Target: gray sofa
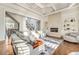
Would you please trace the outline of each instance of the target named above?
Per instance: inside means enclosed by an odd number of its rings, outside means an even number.
[[[31,45],[27,44],[27,41],[25,41],[20,38],[15,34],[10,35],[12,36],[12,43],[14,51],[16,55],[20,55],[27,54],[27,55],[31,54],[30,51],[31,49],[32,51]]]
[[[12,39],[12,43],[14,51],[16,55],[40,55],[44,50],[44,45],[42,45],[34,49],[33,50],[32,44],[34,43],[29,40],[34,38],[31,37],[31,38],[25,36],[21,33],[20,32],[16,32],[11,35]]]

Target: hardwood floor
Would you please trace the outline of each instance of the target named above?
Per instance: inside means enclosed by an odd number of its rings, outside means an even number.
[[[13,49],[11,44],[12,40],[11,42],[11,38],[10,36],[7,46],[8,46],[7,50],[7,54],[10,55],[14,55]]]
[[[71,52],[73,52],[78,51],[79,53],[79,44],[69,42],[65,41],[56,49],[56,50],[54,54],[55,55],[66,55],[70,53]],[[9,49],[8,47],[8,54],[10,55],[14,55],[13,50],[11,45],[8,45]]]
[[[79,44],[75,43],[71,43],[66,41],[64,41],[57,49],[54,54],[55,55],[66,55],[72,52],[77,52],[78,51],[79,53]]]
[[[0,55],[6,55],[6,46],[5,41],[0,41]]]
[[[56,50],[54,54],[55,55],[66,55],[70,53],[71,52],[73,52],[78,51],[79,53],[79,44],[67,42],[68,41],[64,41]],[[13,50],[11,43],[11,39],[8,44],[5,44],[5,41],[1,41],[0,44],[0,55],[14,55]]]
[[[11,43],[10,39],[8,43],[5,42],[7,41],[0,41],[0,55],[14,55],[13,50]]]
[[[8,45],[7,54],[10,55],[14,55],[12,45]]]

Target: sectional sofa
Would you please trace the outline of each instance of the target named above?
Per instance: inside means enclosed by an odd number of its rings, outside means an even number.
[[[74,32],[70,33],[65,33],[67,34],[63,35],[63,39],[67,41],[75,43],[79,43],[79,33],[78,32],[72,33]]]

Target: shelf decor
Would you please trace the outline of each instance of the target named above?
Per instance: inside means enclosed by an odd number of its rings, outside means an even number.
[[[64,18],[64,22],[63,27],[64,31],[69,32],[73,32],[77,31],[77,21],[75,17],[69,17],[65,19]]]

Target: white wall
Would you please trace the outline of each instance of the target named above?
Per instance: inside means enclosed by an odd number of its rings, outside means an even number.
[[[4,13],[5,10],[2,8],[0,8],[0,41],[4,40],[5,38],[5,17],[4,19],[5,15],[5,11]]]
[[[14,20],[7,16],[5,17],[6,25],[7,30],[8,29],[7,25],[8,27],[7,23],[9,23],[10,25],[10,23],[14,24],[13,30],[14,29],[18,29],[18,25]]]
[[[46,18],[41,15],[36,14],[29,10],[20,8],[19,6],[19,8],[14,6],[14,7],[9,6],[11,5],[0,4],[0,20],[1,18],[0,23],[0,29],[1,27],[0,32],[0,40],[4,40],[5,38],[5,13],[6,11],[9,12],[15,13],[21,15],[27,16],[30,17],[41,20],[41,24],[41,28],[43,31],[43,27],[42,27],[44,24],[43,23],[43,19],[44,19]],[[21,25],[20,24],[21,27],[20,28],[20,30],[24,29],[22,27],[24,26],[21,26],[22,24],[24,24],[20,21],[23,21],[23,18],[22,20],[18,20],[21,22]],[[16,8],[18,9],[15,9]]]
[[[55,14],[51,15],[48,16],[48,24],[49,28],[54,27],[58,27],[59,29],[59,33],[63,34],[64,33],[63,28],[64,22],[63,22],[65,18],[71,17],[75,17],[79,22],[79,15],[78,17],[79,13],[79,8],[77,7],[78,8],[74,8],[63,11]],[[77,27],[75,28],[78,28],[79,26]],[[77,25],[79,25],[78,23]]]
[[[41,29],[43,29],[42,25],[43,27],[43,20],[45,20],[45,17],[41,15],[39,15],[27,9],[24,9],[20,7],[15,6],[8,4],[0,4],[0,7],[4,8],[6,11],[14,13],[25,16],[30,17],[37,19],[41,21]],[[12,6],[12,7],[11,8],[11,6]]]
[[[27,16],[25,17],[25,16],[22,16],[17,14],[8,13],[13,17],[19,22],[20,26],[19,29],[20,31],[26,31],[28,29],[26,28],[26,18],[27,18]],[[41,26],[41,30],[45,31],[46,30],[46,26],[44,26],[45,22],[47,21],[47,17],[42,17],[42,20],[38,19],[37,20],[40,20],[41,21],[40,26]],[[35,21],[34,22],[32,21],[34,23]],[[36,19],[36,18],[35,19]]]
[[[60,28],[58,29],[60,33],[61,29],[61,24],[62,26],[61,21],[62,23],[61,17],[61,13],[56,13],[56,14],[48,16],[48,28],[50,33],[50,28]]]
[[[23,20],[24,17],[17,14],[8,13],[19,23],[19,30],[22,31],[23,31],[23,24],[24,18]]]
[[[78,23],[79,23],[78,21],[79,20],[79,16],[78,16],[79,15],[79,11],[78,11],[79,9],[77,8],[70,9],[62,12],[62,15],[61,15],[62,16],[62,24],[64,24],[64,22],[63,21],[68,18],[74,17],[76,21],[76,23],[74,23],[74,25],[77,25],[73,27],[76,29],[76,32],[78,32]],[[63,29],[64,28],[63,25],[62,25],[62,31],[61,31],[63,33],[63,32],[65,33],[66,31],[63,31]],[[77,23],[78,22],[78,23]]]
[[[48,22],[48,16],[46,16],[42,18],[44,19],[41,21],[41,30],[45,31],[49,30],[47,29],[48,25],[46,27],[45,22]]]

